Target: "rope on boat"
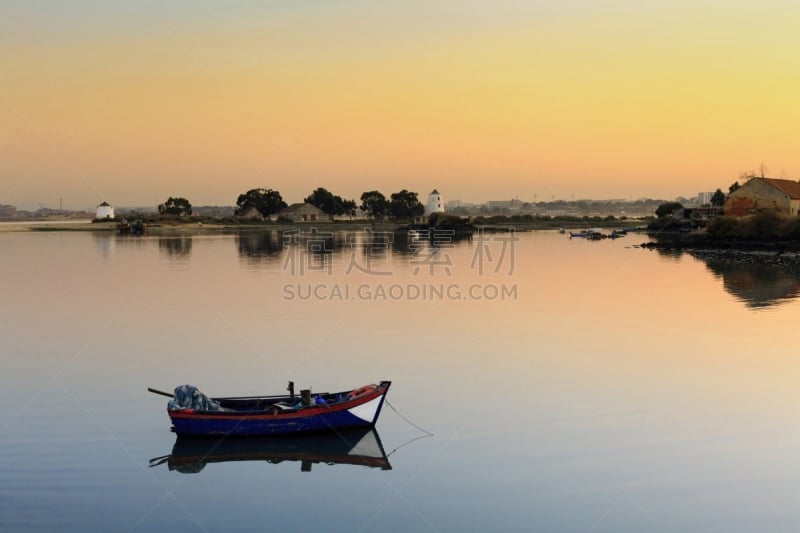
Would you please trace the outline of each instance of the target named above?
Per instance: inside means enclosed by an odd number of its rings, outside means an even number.
[[[434,436],[433,433],[421,427],[413,422],[403,415],[385,398],[385,403],[399,416],[409,424],[414,427],[428,436]]]

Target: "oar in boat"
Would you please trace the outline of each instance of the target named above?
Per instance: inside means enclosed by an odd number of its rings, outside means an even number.
[[[238,400],[261,399],[283,398],[287,395],[274,395],[270,396],[253,396],[231,397],[210,398],[215,401],[224,400]],[[174,394],[148,387],[146,391],[156,394],[172,398]],[[294,388],[294,382],[290,381],[287,389],[290,393],[291,400],[293,401],[295,397]],[[330,393],[324,392],[322,393],[318,393],[318,395],[326,395]]]
[[[286,398],[286,395],[276,395],[272,396],[253,396],[231,397],[209,398],[216,401],[219,400],[241,400],[256,399],[279,398]],[[160,390],[148,387],[146,390],[152,393],[172,398],[175,396],[171,393],[165,392]],[[328,393],[321,393],[324,394],[330,394]]]

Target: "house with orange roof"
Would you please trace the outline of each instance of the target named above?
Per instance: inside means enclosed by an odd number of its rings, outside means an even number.
[[[800,212],[800,182],[782,179],[755,177],[750,180],[728,195],[724,205],[724,214],[732,216],[744,216],[766,210],[775,210],[787,215],[797,216]]]

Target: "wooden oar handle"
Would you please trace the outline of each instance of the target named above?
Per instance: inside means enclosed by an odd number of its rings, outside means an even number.
[[[148,387],[147,390],[148,391],[152,393],[172,398],[175,396],[171,393],[169,393]]]

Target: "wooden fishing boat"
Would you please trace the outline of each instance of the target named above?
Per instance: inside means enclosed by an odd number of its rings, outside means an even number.
[[[262,437],[197,438],[178,436],[169,455],[150,459],[151,468],[166,463],[169,470],[187,474],[200,472],[210,463],[253,461],[265,461],[271,465],[289,461],[301,462],[301,471],[311,471],[312,465],[323,463],[329,465],[351,465],[390,470],[391,466],[375,428],[367,427],[324,433]]]
[[[172,397],[167,409],[174,431],[179,435],[194,436],[262,436],[321,431],[335,431],[347,428],[372,427],[377,421],[391,382],[383,381],[377,385],[373,384],[342,392],[313,394],[308,390],[302,390],[298,398],[294,393],[294,384],[290,382],[288,389],[290,395],[276,396],[209,398],[190,385],[178,386],[173,395],[154,389],[147,389],[154,393]]]

